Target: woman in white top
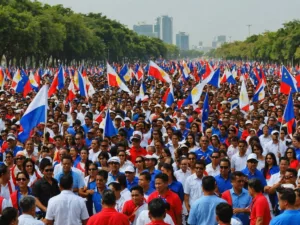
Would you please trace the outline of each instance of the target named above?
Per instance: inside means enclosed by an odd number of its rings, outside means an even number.
[[[125,170],[127,166],[133,166],[132,162],[128,160],[126,160],[126,151],[124,150],[118,150],[118,156],[120,160],[120,167],[119,171],[123,173],[125,173]]]
[[[188,134],[186,139],[186,143],[185,143],[189,148],[189,152],[193,152],[199,149],[199,145],[198,147],[196,144],[195,138],[193,134]]]
[[[142,156],[138,156],[137,158],[136,156],[135,165],[136,171],[136,175],[134,176],[139,177],[140,173],[145,170],[145,160]]]
[[[257,168],[260,171],[263,167],[264,169],[265,163],[265,157],[261,154],[263,153],[263,149],[261,145],[257,143],[255,143],[251,146],[252,148],[252,152],[256,154],[257,156],[258,163]]]
[[[24,167],[26,171],[29,175],[29,181],[28,186],[31,187],[32,187],[32,186],[37,180],[41,179],[42,175],[38,172],[38,168],[36,168],[34,162],[31,158],[27,158],[27,160],[26,158],[23,164],[23,169]]]

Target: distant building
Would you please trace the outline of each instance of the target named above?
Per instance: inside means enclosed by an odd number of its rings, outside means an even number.
[[[154,32],[157,33],[157,37],[164,41],[166,43],[173,44],[173,18],[168,16],[161,16],[156,19],[156,23],[154,26]]]
[[[176,46],[181,50],[189,50],[189,35],[184,32],[178,32],[180,33],[176,34]]]
[[[226,43],[226,36],[224,35],[220,35],[218,36],[217,36],[213,39],[212,44],[212,48],[217,48],[221,46],[225,43]]]
[[[157,33],[153,31],[155,30],[154,29],[153,25],[149,24],[142,24],[144,23],[136,25],[133,26],[133,30],[140,35],[148,36],[149,37],[157,37]]]

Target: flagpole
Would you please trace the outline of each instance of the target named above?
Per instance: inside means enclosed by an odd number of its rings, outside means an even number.
[[[45,108],[46,106],[45,115],[45,124],[44,128],[43,141],[44,146],[45,144],[46,132],[47,118],[48,103],[48,96],[46,96],[46,101],[45,101],[46,103]],[[48,83],[44,84],[46,85],[47,92],[48,94],[49,88]]]

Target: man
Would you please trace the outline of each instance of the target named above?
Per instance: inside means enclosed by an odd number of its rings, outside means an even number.
[[[189,212],[192,205],[196,200],[203,196],[202,185],[203,175],[204,177],[205,164],[204,160],[197,160],[195,166],[195,173],[191,175],[186,179],[184,189],[185,197],[184,195],[184,200],[187,211]]]
[[[151,176],[149,172],[145,171],[144,171],[140,174],[139,178],[138,185],[142,187],[143,188],[144,198],[147,200],[150,194],[152,194],[155,190],[156,189],[152,188],[150,184],[151,180]]]
[[[186,128],[186,120],[182,119],[179,121],[179,130],[184,140],[185,140],[190,130]]]
[[[272,152],[276,157],[278,163],[278,159],[285,154],[286,148],[283,143],[279,141],[279,131],[275,130],[274,130],[271,132],[272,140],[268,142],[265,146],[263,154],[265,156],[267,153]]]
[[[147,169],[145,171],[149,172],[151,176],[151,182],[150,184],[152,188],[155,188],[155,178],[157,174],[161,173],[161,171],[156,169],[155,168],[155,167],[157,163],[157,159],[155,155],[146,155],[145,158],[145,165]]]
[[[10,200],[10,196],[14,191],[15,193],[15,187],[14,183],[10,180],[10,171],[8,167],[4,164],[1,164],[0,167],[0,196],[1,196],[8,201]]]
[[[7,141],[8,147],[6,150],[6,151],[10,151],[12,152],[15,157],[18,152],[23,150],[21,146],[17,146],[16,144],[17,144],[16,138],[13,134],[9,133],[7,137]],[[4,154],[3,155],[4,157]]]
[[[164,222],[164,218],[166,217],[166,203],[160,198],[155,198],[157,199],[153,199],[149,204],[149,216],[151,220],[151,222],[149,223],[146,224],[148,225],[169,225],[169,223]]]
[[[85,144],[88,148],[91,147],[92,140],[94,140],[96,132],[95,129],[92,128],[88,131],[87,136],[85,139]]]
[[[145,156],[147,155],[147,151],[143,148],[140,145],[142,138],[142,133],[138,131],[136,132],[134,132],[132,137],[131,138],[132,146],[129,151],[130,155],[130,159],[133,164],[135,163],[136,157],[141,156]]]
[[[182,223],[182,204],[180,199],[177,194],[168,189],[168,175],[161,173],[157,175],[156,176],[155,181],[155,185],[156,191],[151,194],[148,199],[148,203],[149,202],[153,199],[159,197],[165,199],[166,202],[170,205],[170,209],[166,212],[172,217],[174,223],[177,225],[181,225]]]
[[[193,225],[216,225],[217,223],[215,215],[215,211],[216,207],[219,203],[225,202],[224,200],[220,198],[215,195],[216,183],[215,178],[211,176],[207,176],[202,179],[202,187],[204,195],[199,199],[195,201],[191,208],[188,220],[188,224]]]
[[[32,195],[36,197],[36,206],[40,208],[42,212],[42,216],[44,217],[46,213],[49,200],[51,198],[59,194],[60,194],[60,192],[57,180],[56,180],[52,177],[53,175],[53,168],[51,163],[49,159],[45,158],[40,162],[40,170],[43,174],[44,176],[40,179],[35,182],[32,189]]]
[[[80,196],[83,192],[84,185],[84,181],[83,177],[76,172],[72,171],[72,163],[73,165],[72,157],[69,155],[64,155],[62,159],[62,164],[63,168],[61,172],[57,173],[54,177],[58,182],[63,175],[68,175],[72,176],[73,180],[72,178],[73,191],[74,193],[78,193]]]
[[[123,128],[124,131],[126,131],[126,140],[127,138],[128,142],[133,134],[134,130],[131,126],[131,119],[129,117],[125,117],[124,121],[125,125]]]
[[[238,147],[239,151],[235,154],[232,156],[231,161],[231,170],[232,172],[236,171],[240,171],[244,169],[247,161],[247,153],[246,155],[247,147],[247,142],[244,140],[240,140],[238,143]]]
[[[127,201],[131,199],[131,193],[129,189],[127,187],[127,180],[125,174],[119,174],[117,177],[116,182],[118,182],[121,186],[121,190],[120,194],[124,199],[124,201]]]
[[[84,120],[85,124],[81,126],[83,129],[86,136],[88,132],[93,126],[92,122],[93,122],[92,118],[86,115],[84,118]]]
[[[127,199],[123,196],[125,195],[121,195],[122,185],[120,183],[116,182],[111,182],[108,186],[114,193],[116,199],[115,208],[118,212],[122,212],[124,204],[125,204],[125,202],[129,200],[127,197]]]
[[[221,194],[225,191],[230,189],[231,187],[232,189],[232,185],[230,181],[230,163],[229,159],[225,158],[223,158],[220,163],[220,175],[218,175],[215,177],[218,188],[219,193]]]
[[[298,225],[300,221],[300,214],[299,210],[295,209],[296,194],[295,193],[293,189],[288,188],[284,188],[279,191],[279,206],[281,210],[284,210],[283,213],[275,217],[271,220],[270,225],[278,225],[285,224],[294,225]]]
[[[227,225],[231,225],[231,219],[233,215],[233,210],[231,206],[229,204],[225,203],[221,203],[217,205],[216,210],[216,219],[218,223],[218,224]]]
[[[195,152],[197,156],[197,160],[203,159],[203,161],[204,159],[206,164],[212,163],[211,162],[211,158],[210,158],[213,153],[213,151],[208,149],[209,141],[208,137],[204,136],[203,135],[200,139],[200,146],[201,148],[195,151]]]
[[[135,186],[131,188],[131,195],[132,199],[128,201],[125,202],[123,209],[123,214],[127,215],[128,216],[128,220],[134,225],[136,224],[136,221],[139,215],[142,211],[147,209],[148,205],[147,204],[144,200],[144,196],[143,189],[141,186]]]
[[[87,224],[88,225],[129,225],[128,217],[125,215],[116,211],[115,208],[116,200],[116,196],[115,196],[113,191],[111,190],[105,190],[103,191],[102,200],[102,211],[92,216],[89,220]]]
[[[254,178],[248,181],[248,189],[249,193],[252,198],[252,200],[250,212],[250,225],[269,225],[271,218],[270,210],[268,202],[266,198],[262,193],[263,187],[260,180],[255,178]]]
[[[119,171],[120,167],[120,161],[119,157],[116,156],[112,157],[107,161],[110,169],[110,171],[108,175],[107,185],[108,184],[112,182],[116,181],[118,175],[122,174],[124,174]]]
[[[26,195],[28,196],[25,196],[20,199],[20,204],[19,202],[22,211],[22,215],[19,216],[19,221],[18,225],[44,225],[44,223],[42,221],[35,219],[35,214],[36,206],[35,204],[36,202],[34,197],[30,195]]]
[[[60,177],[59,184],[62,193],[50,199],[48,204],[46,216],[46,225],[86,225],[89,217],[88,213],[84,199],[76,195],[72,192],[73,184],[73,177],[69,174],[64,174]]]
[[[249,225],[249,215],[250,211],[249,207],[251,203],[251,198],[247,190],[243,188],[244,186],[245,180],[245,176],[242,172],[238,171],[231,173],[231,177],[232,189],[226,191],[222,194],[222,198],[227,201],[229,205],[233,206],[233,212],[237,218],[238,218],[242,221],[243,225]]]
[[[206,171],[208,175],[216,177],[214,176],[216,176],[220,174],[220,164],[219,166],[220,160],[220,153],[218,152],[213,152],[212,157],[211,155],[212,161],[212,162],[206,166]]]
[[[135,170],[133,166],[130,165],[125,168],[125,173],[127,185],[128,190],[131,190],[131,188],[138,185],[138,177],[135,176]]]
[[[248,179],[249,180],[253,178],[256,178],[260,180],[261,184],[263,187],[267,186],[266,180],[263,175],[261,171],[257,170],[258,161],[257,159],[257,155],[255,153],[251,153],[247,158],[247,166],[244,170],[240,171],[243,172]]]
[[[34,161],[36,161],[38,157],[38,151],[35,151],[34,149],[34,145],[33,141],[29,139],[29,140],[26,141],[25,148],[23,151],[25,155],[26,158],[30,158]]]
[[[91,141],[91,149],[89,151],[89,160],[93,161],[91,162],[96,162],[98,159],[98,157],[101,152],[99,149],[100,147],[100,141],[99,139],[95,139]]]

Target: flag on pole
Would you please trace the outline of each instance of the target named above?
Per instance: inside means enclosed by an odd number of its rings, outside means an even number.
[[[250,104],[248,95],[244,79],[242,82],[239,98],[239,104],[240,110],[245,111],[243,112],[248,112],[250,108]]]
[[[166,105],[167,107],[171,107],[172,105],[175,101],[173,89],[173,86],[171,82],[169,89],[169,92],[166,99]]]
[[[205,126],[204,124],[207,120],[208,122],[209,112],[209,98],[208,93],[206,93],[203,105],[202,116],[202,130],[204,131]]]
[[[118,87],[122,90],[132,95],[132,93],[129,89],[121,79],[112,67],[107,63],[107,73],[108,85],[114,87]]]
[[[103,130],[104,137],[110,137],[115,136],[117,135],[117,131],[115,127],[114,126],[112,119],[111,120],[110,115],[109,108],[106,113],[104,124],[104,132]]]
[[[280,92],[284,94],[289,94],[290,92],[294,93],[298,91],[297,85],[297,81],[296,80],[290,73],[285,66],[282,66],[282,74],[280,86]]]
[[[155,63],[152,61],[150,61],[149,69],[148,73],[151,77],[152,76],[157,79],[163,82],[171,83],[171,80],[168,74],[161,68]]]
[[[293,104],[293,100],[292,93],[290,93],[288,99],[288,100],[283,117],[287,126],[287,131],[289,135],[292,135],[293,127],[295,124],[294,108]]]

